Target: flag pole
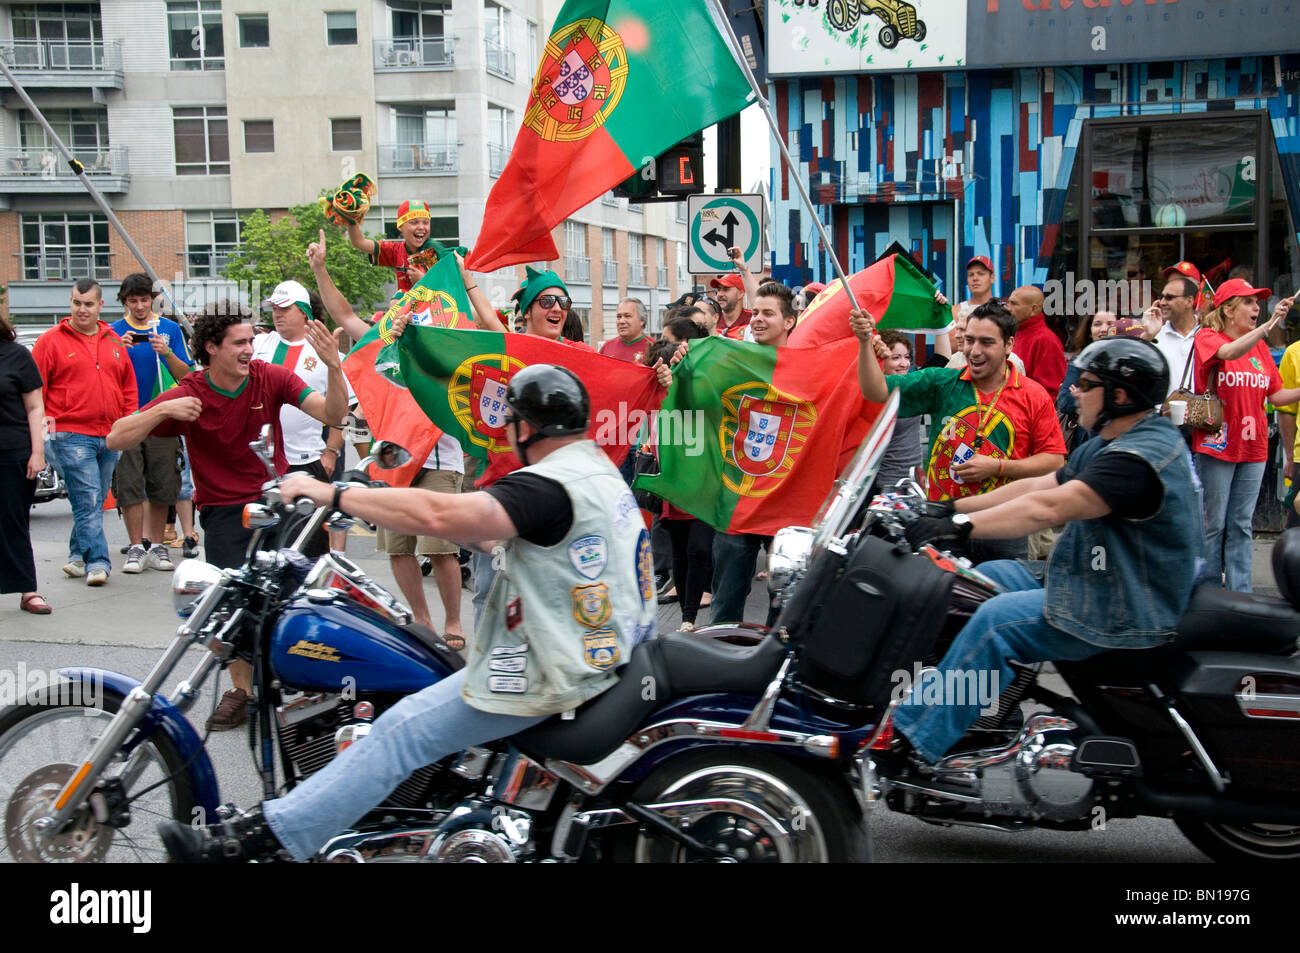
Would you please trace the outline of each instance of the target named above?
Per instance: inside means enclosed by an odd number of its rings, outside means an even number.
[[[14,91],[39,122],[47,135],[67,161],[72,171],[107,218],[151,280],[167,300],[180,324],[192,334],[193,330],[186,316],[182,314],[169,292],[101,194],[89,179],[81,162],[77,160],[62,140],[54,131],[39,108],[33,102],[24,88],[0,56],[0,70],[11,85]]]
[[[725,32],[733,55],[742,69],[756,97],[757,102],[766,118],[783,160],[806,208],[811,215],[822,245],[826,249],[835,273],[845,290],[852,308],[858,311],[859,305],[839,261],[829,237],[813,203],[810,195],[786,146],[784,135],[778,126],[770,104],[764,95],[745,57],[740,43],[730,23],[729,16],[722,0],[711,0]]]

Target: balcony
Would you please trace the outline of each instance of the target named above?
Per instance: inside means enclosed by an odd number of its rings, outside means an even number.
[[[616,260],[604,259],[602,265],[602,275],[604,284],[617,285],[618,279],[618,264]]]
[[[458,171],[459,143],[426,143],[389,145],[381,144],[377,147],[378,159],[378,170],[380,175],[412,176],[439,175],[455,175]]]
[[[0,57],[15,74],[16,79],[26,88],[81,88],[90,87],[122,89],[123,77],[120,41],[107,42],[67,40],[18,40],[0,43]],[[0,87],[8,87],[8,80],[0,74]]]
[[[516,57],[514,52],[503,46],[490,40],[485,40],[485,55],[487,72],[507,80],[514,81]]]
[[[89,253],[79,250],[74,252],[40,254],[36,253],[25,253],[20,256],[22,261],[23,281],[73,281],[84,277],[109,278],[112,272],[110,252]]]
[[[583,257],[578,258],[566,257],[565,262],[565,281],[587,284],[591,282],[591,258]]]
[[[619,198],[614,195],[611,191],[603,194],[601,198],[602,205],[615,208],[619,208]]]
[[[662,265],[657,268],[658,275],[657,273],[658,282],[657,287],[664,289],[668,288],[669,284],[668,279],[668,271],[667,267]]]
[[[646,280],[646,269],[643,263],[632,262],[629,267],[629,275],[628,284],[635,287],[648,288]]]
[[[488,143],[489,173],[492,176],[499,176],[504,170],[509,158],[510,152],[509,148],[493,143]]]
[[[49,194],[83,192],[83,186],[59,152],[53,148],[32,149],[19,147],[0,147],[0,193]],[[98,190],[104,193],[125,193],[129,188],[128,151],[123,145],[94,150],[73,150],[74,157],[83,164],[85,171]]]
[[[399,71],[449,69],[454,67],[454,38],[450,36],[400,37],[374,41],[374,67],[376,71]]]

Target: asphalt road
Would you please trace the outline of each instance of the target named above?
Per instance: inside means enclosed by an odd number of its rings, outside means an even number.
[[[40,588],[55,609],[51,616],[39,617],[18,611],[16,594],[0,598],[0,671],[14,671],[21,662],[27,670],[82,665],[105,668],[143,679],[172,637],[179,621],[172,610],[169,591],[170,574],[151,570],[132,577],[115,570],[108,585],[94,590],[61,574],[72,515],[64,501],[55,501],[33,509],[32,530]],[[1013,834],[977,828],[939,828],[892,812],[882,805],[870,821],[876,862],[1146,862],[1191,863],[1206,859],[1183,838],[1171,822],[1154,819],[1112,821],[1105,829],[1081,833],[1035,831]],[[208,743],[224,801],[246,806],[258,801],[261,789],[254,775],[246,734],[242,730],[212,735]],[[373,537],[357,528],[349,540],[348,553],[375,579],[396,592],[385,557],[374,552]],[[217,692],[229,686],[224,677],[220,686],[210,684],[189,715],[199,732]],[[126,540],[121,524],[110,513],[105,524],[116,567],[123,561],[117,550]],[[1270,586],[1266,543],[1257,543],[1256,566],[1257,586]],[[750,599],[749,618],[761,620],[764,610],[761,583],[757,582]],[[671,604],[660,611],[660,631],[675,629],[681,616]],[[441,621],[441,607],[431,580],[425,582],[436,627]],[[179,682],[198,657],[194,649],[167,684]],[[464,616],[468,630],[472,616],[469,591],[464,591]]]

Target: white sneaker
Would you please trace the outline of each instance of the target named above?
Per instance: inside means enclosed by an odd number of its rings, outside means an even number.
[[[695,623],[683,621],[677,631],[686,632],[692,632],[696,630],[696,626]]]
[[[143,571],[146,557],[146,550],[141,544],[132,544],[129,547],[122,571],[125,573],[137,574]]]
[[[107,571],[98,568],[90,571],[87,575],[86,580],[86,584],[93,587],[104,586],[107,582],[109,577]]]
[[[173,570],[174,566],[171,560],[168,547],[164,544],[155,544],[149,550],[144,561],[144,567],[169,572]]]
[[[79,578],[86,576],[86,568],[84,562],[76,560],[71,560],[61,568],[64,574],[70,578]]]

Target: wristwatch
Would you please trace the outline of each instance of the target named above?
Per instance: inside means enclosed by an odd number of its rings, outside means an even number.
[[[349,484],[345,483],[336,483],[331,503],[331,508],[335,511],[340,512],[344,512],[341,505],[341,495],[343,491],[349,488]]]
[[[969,538],[973,530],[973,525],[968,515],[964,513],[955,513],[949,518],[952,524],[958,531],[960,539],[965,540]]]

